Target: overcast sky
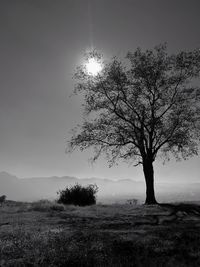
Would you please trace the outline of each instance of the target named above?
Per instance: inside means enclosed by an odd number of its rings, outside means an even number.
[[[81,177],[98,177],[116,179],[128,178],[138,180],[143,179],[142,169],[133,167],[123,163],[116,167],[109,169],[103,158],[93,165],[88,160],[91,155],[91,151],[82,153],[78,151],[69,155],[65,153],[66,140],[70,137],[69,131],[81,120],[81,97],[70,97],[73,91],[73,82],[72,77],[75,67],[82,61],[84,53],[94,47],[101,51],[107,58],[115,55],[121,57],[125,56],[128,50],[134,51],[138,46],[145,48],[151,48],[160,43],[167,42],[169,52],[194,49],[200,46],[200,0],[72,0],[0,0],[0,171],[7,171],[20,177],[66,175]],[[159,161],[155,165],[155,175],[158,181],[200,181],[200,156],[179,164],[173,161],[163,166]]]

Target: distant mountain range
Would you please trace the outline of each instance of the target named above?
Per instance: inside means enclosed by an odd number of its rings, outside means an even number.
[[[139,182],[127,179],[114,181],[109,179],[93,178],[77,179],[79,178],[67,176],[59,177],[54,176],[50,177],[24,178],[19,178],[6,172],[0,172],[0,195],[5,194],[9,200],[24,201],[33,201],[41,199],[56,199],[58,191],[75,184],[78,183],[84,186],[91,184],[95,184],[99,187],[99,191],[97,195],[97,201],[104,203],[124,202],[130,198],[135,198],[142,202],[145,198],[145,182]],[[184,184],[160,183],[156,183],[155,188],[158,201],[196,201],[200,200],[200,183]]]

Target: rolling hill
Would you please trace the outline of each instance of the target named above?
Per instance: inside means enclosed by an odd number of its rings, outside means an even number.
[[[0,195],[5,194],[9,200],[24,201],[33,201],[41,199],[53,199],[57,198],[57,192],[68,186],[78,183],[84,186],[90,184],[97,184],[99,191],[97,195],[97,201],[105,203],[125,202],[129,198],[137,198],[140,202],[144,201],[145,195],[145,185],[143,181],[140,182],[127,179],[122,179],[115,181],[109,179],[93,178],[78,179],[78,178],[69,176],[57,177],[56,176],[48,177],[19,178],[6,172],[0,172]],[[170,202],[175,201],[197,201],[200,197],[200,183],[183,184],[167,183],[156,183],[155,188],[158,201]]]

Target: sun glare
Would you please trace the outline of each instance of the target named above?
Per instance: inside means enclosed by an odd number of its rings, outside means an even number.
[[[90,58],[88,61],[88,63],[86,65],[87,70],[90,75],[95,76],[102,70],[102,67],[100,63],[94,58]]]

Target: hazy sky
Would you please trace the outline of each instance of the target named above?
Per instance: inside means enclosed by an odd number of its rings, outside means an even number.
[[[72,0],[0,0],[0,170],[8,171],[20,177],[62,175],[69,175],[81,177],[90,177],[143,179],[142,171],[140,167],[135,168],[123,163],[116,167],[109,169],[103,158],[93,165],[88,162],[91,151],[82,153],[78,151],[69,155],[65,155],[65,146],[70,130],[81,120],[81,97],[70,97],[73,90],[72,76],[76,65],[80,64],[84,53],[93,47],[99,50],[108,57],[115,55],[123,57],[128,50],[134,50],[139,46],[143,48],[151,48],[157,44],[167,41],[169,52],[175,52],[200,47],[200,0]],[[199,170],[200,156],[179,164],[172,161],[164,166],[158,162],[155,165],[155,175],[158,181],[175,181],[180,180],[187,181],[200,180]]]

